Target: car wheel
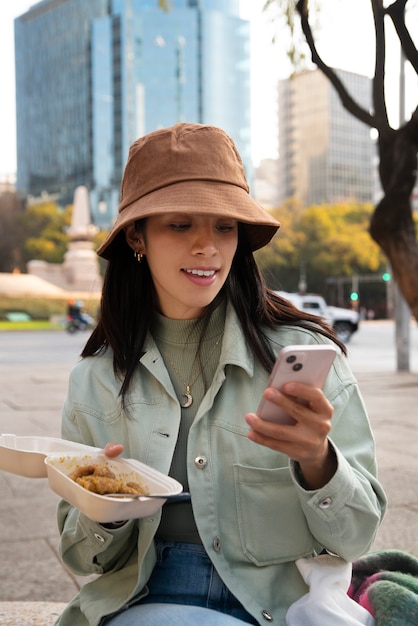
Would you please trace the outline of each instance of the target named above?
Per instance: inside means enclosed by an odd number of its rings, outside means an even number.
[[[336,322],[334,325],[334,330],[338,338],[341,342],[348,343],[350,339],[353,332],[352,326],[349,323],[345,322]]]

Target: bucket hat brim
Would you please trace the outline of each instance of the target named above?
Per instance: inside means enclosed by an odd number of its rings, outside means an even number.
[[[251,249],[254,251],[263,247],[269,243],[280,227],[280,223],[266,212],[244,189],[235,185],[209,181],[189,181],[176,183],[154,191],[140,198],[127,207],[120,213],[107,237],[98,249],[97,254],[107,259],[112,258],[112,243],[119,234],[130,224],[138,220],[157,215],[161,215],[169,213],[183,213],[201,215],[212,215],[234,219],[244,224]]]

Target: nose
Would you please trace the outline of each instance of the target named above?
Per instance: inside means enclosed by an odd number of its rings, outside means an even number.
[[[212,256],[217,253],[218,247],[216,241],[216,235],[211,227],[202,226],[197,231],[195,240],[194,245],[194,253],[199,254],[203,256]]]

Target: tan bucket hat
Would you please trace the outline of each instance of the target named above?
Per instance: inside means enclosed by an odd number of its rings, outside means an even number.
[[[226,216],[245,224],[252,251],[261,248],[270,241],[280,226],[279,222],[250,197],[241,158],[232,139],[221,128],[193,123],[179,123],[173,126],[149,133],[132,144],[122,180],[119,214],[109,234],[97,251],[99,255],[107,259],[113,258],[112,244],[117,236],[124,236],[123,229],[132,222],[155,215],[173,212]]]

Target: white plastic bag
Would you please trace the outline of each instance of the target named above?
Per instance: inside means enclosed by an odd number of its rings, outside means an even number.
[[[297,559],[296,564],[302,576],[309,588],[309,592],[293,604],[287,612],[286,619],[287,626],[374,626],[375,621],[372,615],[347,595],[347,591],[351,582],[352,564],[338,557],[327,554],[312,558]]]

